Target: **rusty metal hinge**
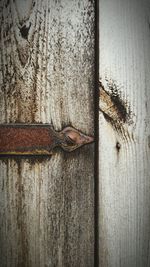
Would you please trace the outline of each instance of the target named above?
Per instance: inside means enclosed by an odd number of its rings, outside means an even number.
[[[57,132],[52,129],[50,125],[46,124],[0,124],[0,155],[51,155],[54,147],[60,146],[64,150],[70,152],[78,148],[83,145],[90,143],[94,141],[93,137],[88,136],[82,133],[76,129],[72,127],[68,127],[64,128],[61,132]]]

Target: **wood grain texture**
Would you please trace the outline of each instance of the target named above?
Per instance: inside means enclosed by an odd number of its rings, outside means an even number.
[[[100,79],[103,87],[102,96],[102,103],[100,97],[99,131],[100,135],[99,146],[99,187],[100,209],[99,219],[100,223],[99,227],[100,231],[99,242],[100,252],[100,267],[150,267],[150,157],[150,75],[150,2],[147,0],[142,1],[140,0],[127,1],[115,0],[100,0],[100,18],[99,22],[100,28]],[[120,116],[118,112],[120,103],[124,109],[127,120],[120,120]],[[113,104],[112,99],[117,100]]]
[[[0,123],[16,122],[31,123],[37,122],[49,123],[58,131],[67,125],[71,125],[88,135],[93,135],[93,115],[94,105],[93,101],[94,79],[94,1],[86,0],[80,1],[73,0],[69,1],[45,0],[31,1],[31,0],[0,1],[0,21],[1,25],[0,34],[1,49],[0,54]],[[0,160],[0,266],[5,267],[68,267],[73,266],[92,267],[94,260],[94,183],[93,156],[94,148],[92,144],[69,154],[58,150],[50,159],[44,158],[14,158]]]

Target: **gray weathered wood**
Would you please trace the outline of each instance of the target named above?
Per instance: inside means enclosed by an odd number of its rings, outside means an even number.
[[[150,157],[150,26],[150,0],[125,0],[100,0],[100,77],[103,88],[101,90],[100,107],[101,111],[99,115],[100,122],[99,123],[100,140],[99,145],[99,183],[100,213],[99,217],[100,221],[99,227],[100,231],[99,241],[100,255],[100,267],[150,267]],[[107,93],[114,94],[112,100]],[[114,105],[113,98],[118,100]]]
[[[0,17],[1,31],[0,40],[1,44],[0,59],[0,122],[51,123],[55,130],[60,130],[66,125],[71,125],[87,134],[93,135],[93,115],[94,105],[93,101],[94,81],[94,1],[86,0],[81,1],[71,0],[58,1],[54,0],[22,1],[16,0],[0,1]],[[93,145],[89,145],[70,154],[57,150],[51,158],[44,158],[36,159],[28,158],[6,159],[0,160],[0,267],[7,267],[47,267],[74,267],[92,267],[94,260],[94,181],[93,158]]]

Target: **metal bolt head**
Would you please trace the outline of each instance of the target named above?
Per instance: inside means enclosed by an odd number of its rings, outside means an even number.
[[[86,144],[91,143],[94,141],[94,138],[90,136],[88,136],[77,130],[72,127],[66,127],[61,133],[65,134],[64,135],[63,142],[62,140],[61,146],[64,150],[70,152]]]

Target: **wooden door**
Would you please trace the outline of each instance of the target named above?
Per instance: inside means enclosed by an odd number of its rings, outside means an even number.
[[[0,123],[50,123],[55,130],[61,130],[64,126],[71,125],[89,135],[94,135],[94,68],[95,64],[94,37],[94,26],[95,20],[94,9],[95,1],[85,0],[81,1],[71,0],[40,0],[36,1],[28,0],[21,1],[19,0],[9,1],[1,0],[0,5],[1,42],[0,61]],[[59,149],[54,151],[52,157],[31,157],[1,158],[0,163],[0,267],[9,267],[71,267],[92,267],[94,263],[94,145],[88,145],[70,153],[63,152]]]
[[[149,0],[135,0],[131,1],[115,0],[103,0],[99,1],[89,0],[40,0],[36,1],[26,0],[1,0],[0,5],[0,14],[1,30],[0,41],[1,45],[0,58],[0,123],[50,123],[52,128],[59,131],[67,125],[71,125],[88,135],[94,135],[94,127],[99,126],[99,162],[94,162],[94,145],[90,144],[71,153],[67,153],[59,149],[55,149],[51,157],[6,157],[0,159],[0,267],[70,267],[109,267],[150,267],[150,252],[149,248],[150,236],[150,121],[150,30],[150,5]],[[95,7],[96,1],[99,6],[99,78],[100,82],[99,123],[96,112],[98,101],[94,101],[95,89],[95,51],[98,57],[95,44]],[[98,170],[94,170],[94,166],[98,166]],[[99,187],[97,193],[97,183]]]
[[[101,83],[99,125],[99,222],[99,243],[100,267],[150,267],[150,157],[150,26],[150,0],[128,0],[124,1],[120,0],[100,0],[100,6],[99,26],[100,32],[100,41],[99,45],[100,49],[100,79]]]

